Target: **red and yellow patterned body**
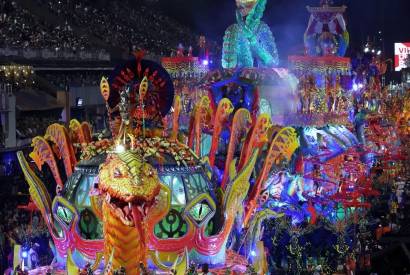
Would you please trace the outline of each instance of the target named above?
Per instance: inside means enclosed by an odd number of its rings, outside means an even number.
[[[105,259],[109,259],[113,249],[115,249],[112,264],[114,271],[123,266],[126,270],[127,274],[134,275],[139,274],[139,263],[142,262],[146,264],[146,260],[148,252],[145,241],[141,239],[144,236],[141,236],[136,228],[124,225],[122,221],[118,218],[116,214],[106,202],[103,202],[102,210],[103,216],[103,224],[105,240],[104,241],[104,253]]]

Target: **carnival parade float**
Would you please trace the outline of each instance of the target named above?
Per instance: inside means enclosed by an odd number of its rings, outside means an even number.
[[[279,269],[287,269],[290,274],[298,274],[318,268],[326,274],[336,272],[340,264],[353,271],[356,267],[356,256],[364,265],[370,264],[367,253],[355,254],[357,245],[369,229],[366,214],[371,205],[370,200],[380,194],[373,183],[399,174],[405,168],[401,164],[407,153],[400,140],[408,142],[409,96],[402,95],[401,105],[394,104],[398,99],[385,90],[377,92],[379,79],[383,73],[381,60],[371,63],[379,69],[362,72],[361,89],[356,89],[350,59],[345,57],[349,38],[343,14],[346,7],[331,7],[326,0],[317,8],[308,7],[311,16],[305,35],[306,55],[289,57],[290,69],[277,68],[278,58],[275,41],[268,25],[261,21],[267,0],[237,0],[237,22],[225,32],[221,69],[211,71],[197,58],[182,55],[162,60],[162,66],[138,54],[116,68],[109,77],[101,80],[100,90],[106,104],[111,134],[109,138],[93,135],[89,123],[72,120],[67,127],[60,124],[50,125],[44,135],[32,139],[32,164],[19,152],[18,158],[30,189],[31,198],[42,213],[52,238],[51,245],[55,258],[54,269],[77,275],[84,270],[91,273],[112,274],[120,270],[126,274],[148,274],[154,270],[159,274],[195,274],[195,267],[206,265],[217,274],[272,274]],[[194,87],[189,87],[190,93],[198,93],[183,123],[181,117],[183,103],[180,96],[175,96],[175,80],[182,84],[189,77],[196,78]],[[53,176],[53,182],[44,182],[41,172],[48,170]],[[387,137],[381,133],[387,130],[394,134]]]

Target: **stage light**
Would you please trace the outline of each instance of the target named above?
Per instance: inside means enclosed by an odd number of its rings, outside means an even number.
[[[367,46],[364,50],[365,53],[369,52],[370,50]]]
[[[208,66],[209,65],[209,61],[205,59],[205,60],[202,61],[202,63],[204,66]]]
[[[256,255],[256,253],[253,249],[250,253],[252,257],[255,257]]]
[[[21,255],[23,259],[24,258],[27,258],[28,256],[28,252],[27,251],[23,251]]]
[[[359,89],[361,89],[365,86],[361,83],[359,83],[358,86]]]
[[[377,55],[381,55],[382,51],[380,50],[378,50]]]
[[[353,85],[353,90],[356,91],[358,90],[358,86],[355,82]]]
[[[115,148],[116,153],[121,153],[125,152],[125,146],[121,144],[118,144]]]

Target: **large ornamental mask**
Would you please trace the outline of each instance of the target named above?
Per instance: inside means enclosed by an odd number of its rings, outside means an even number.
[[[332,33],[328,32],[323,32],[319,37],[320,38],[318,40],[320,48],[322,57],[323,56],[335,55],[337,51],[337,42],[334,35]]]

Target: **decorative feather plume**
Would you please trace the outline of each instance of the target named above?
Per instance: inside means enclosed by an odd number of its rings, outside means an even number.
[[[110,95],[110,87],[108,81],[105,77],[102,77],[100,84],[100,90],[103,97],[106,102],[107,102]]]

